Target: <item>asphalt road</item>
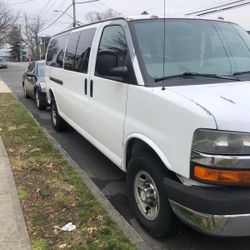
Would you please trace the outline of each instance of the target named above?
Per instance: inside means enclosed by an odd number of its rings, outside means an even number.
[[[206,236],[186,227],[178,234],[163,240],[156,240],[147,235],[130,213],[125,186],[125,175],[111,162],[101,153],[74,130],[70,128],[67,132],[61,133],[55,132],[51,126],[49,110],[43,111],[38,111],[33,100],[24,98],[21,86],[21,76],[25,69],[26,65],[11,63],[8,69],[0,69],[0,77],[9,87],[16,96],[34,116],[37,120],[59,143],[75,161],[84,170],[116,208],[129,222],[153,249],[171,249],[175,250],[179,249],[194,250],[210,250],[223,249],[228,250],[233,249],[237,250],[250,249],[250,238],[218,238]]]

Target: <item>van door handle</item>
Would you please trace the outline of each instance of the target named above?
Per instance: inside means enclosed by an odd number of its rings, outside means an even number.
[[[90,83],[90,97],[93,97],[93,80],[91,80]]]
[[[87,82],[88,82],[86,78],[85,81],[85,88],[84,86],[85,91],[84,89],[85,95],[87,95]]]

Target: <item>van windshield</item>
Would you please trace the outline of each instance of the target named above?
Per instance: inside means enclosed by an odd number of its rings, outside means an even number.
[[[200,20],[192,19],[166,19],[165,26],[165,49],[164,46],[164,19],[156,19],[154,20],[145,20],[133,21],[132,25],[135,35],[137,47],[137,53],[141,66],[143,69],[145,79],[153,85],[161,85],[161,81],[155,81],[155,79],[159,79],[170,76],[181,75],[189,72],[196,73],[197,76],[203,74],[212,74],[218,76],[228,76],[239,75],[245,79],[242,80],[250,80],[250,36],[238,25],[231,23],[219,21]],[[210,78],[212,82],[221,81]],[[192,77],[196,82],[199,77]],[[171,82],[173,77],[166,80]],[[241,72],[247,75],[242,76]],[[190,81],[184,81],[189,84]]]

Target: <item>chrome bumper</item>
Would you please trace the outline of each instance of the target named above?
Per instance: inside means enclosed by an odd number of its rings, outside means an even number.
[[[186,207],[179,204],[171,200],[169,200],[171,206],[173,211],[178,218],[186,224],[201,232],[209,235],[220,236],[228,236],[237,237],[250,236],[250,214],[226,215],[214,215],[202,213],[198,212]]]

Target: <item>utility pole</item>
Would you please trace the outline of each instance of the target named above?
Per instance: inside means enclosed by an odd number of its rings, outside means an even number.
[[[76,27],[76,23],[77,25],[76,20],[76,5],[75,0],[72,0],[73,12],[73,28]]]
[[[20,62],[24,61],[23,60],[23,56],[22,53],[23,55],[22,48],[22,27],[20,23],[19,27],[20,37],[20,52],[19,50],[20,56]]]

